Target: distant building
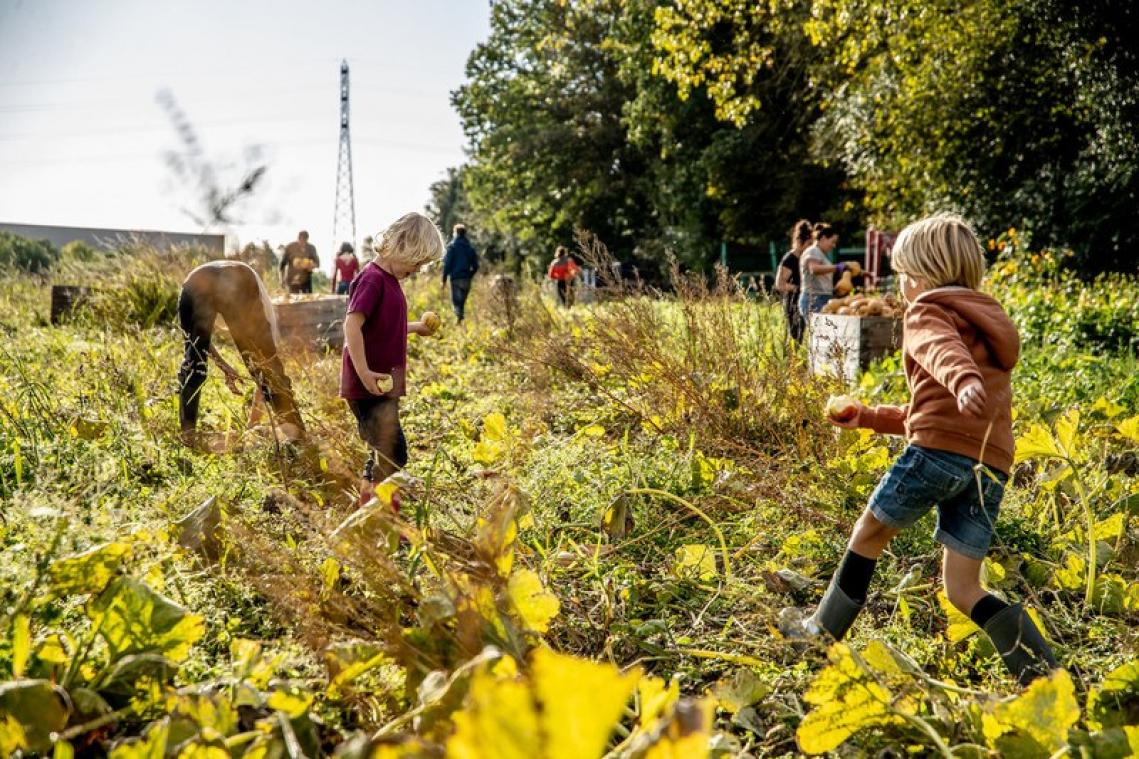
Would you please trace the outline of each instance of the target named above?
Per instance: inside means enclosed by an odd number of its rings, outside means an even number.
[[[220,256],[225,254],[225,234],[201,234],[163,231],[35,225],[0,222],[0,230],[31,240],[46,240],[58,248],[77,240],[97,248],[112,249],[134,240],[160,249],[172,247],[192,246],[203,248]]]

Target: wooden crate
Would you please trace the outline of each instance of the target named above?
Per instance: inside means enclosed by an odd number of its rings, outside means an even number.
[[[290,347],[306,347],[318,350],[341,350],[343,346],[343,324],[348,296],[327,295],[309,299],[280,298],[273,301],[281,340]]]
[[[856,381],[859,373],[867,368],[874,360],[897,351],[901,348],[902,336],[902,319],[877,316],[862,317],[858,316],[814,313],[810,316],[809,331],[809,356],[811,369],[814,374],[830,374],[849,382]]]
[[[89,298],[92,293],[92,289],[87,287],[62,285],[52,285],[51,292],[50,323],[56,326],[66,319],[70,312]]]

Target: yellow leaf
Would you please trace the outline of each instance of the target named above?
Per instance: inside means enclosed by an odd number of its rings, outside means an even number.
[[[673,572],[679,577],[687,579],[696,579],[707,582],[717,577],[715,553],[711,546],[700,544],[686,544],[675,550],[675,560],[673,566]]]
[[[893,653],[887,645],[880,640],[875,639],[871,641],[861,653],[862,659],[872,671],[889,675],[901,675],[903,671]]]
[[[0,752],[7,756],[15,755],[18,750],[28,749],[28,742],[25,732],[19,720],[8,714],[2,714],[0,718]]]
[[[1086,564],[1082,557],[1069,552],[1065,557],[1065,566],[1053,572],[1053,579],[1058,587],[1062,589],[1075,590],[1084,587],[1086,574],[1085,570]]]
[[[538,633],[545,633],[548,629],[550,621],[557,615],[560,605],[558,598],[544,588],[539,577],[533,570],[522,569],[512,574],[508,582],[507,594],[518,617],[522,622],[526,630]]]
[[[494,412],[484,417],[483,424],[483,438],[496,441],[501,441],[505,439],[507,434],[506,421],[504,415],[498,412]]]
[[[729,676],[721,679],[713,686],[712,693],[718,706],[728,712],[734,714],[749,706],[758,702],[771,692],[771,688],[761,681],[755,673],[748,669],[737,669]]]
[[[496,441],[483,438],[475,445],[472,451],[472,459],[477,462],[486,465],[490,465],[496,463],[502,456],[504,452],[503,445]]]
[[[1139,443],[1139,416],[1133,416],[1119,423],[1116,428],[1121,435],[1133,442]]]
[[[997,749],[998,739],[1011,732],[1027,737],[1037,744],[1046,754],[1050,754],[1067,745],[1068,731],[1079,719],[1080,711],[1075,695],[1074,685],[1066,670],[1059,669],[1049,677],[1041,677],[1034,681],[1025,692],[1010,702],[998,703],[993,709],[991,719],[983,721],[983,731],[990,746]]]
[[[981,570],[981,583],[986,587],[992,587],[1002,582],[1006,577],[1006,571],[1003,565],[987,557],[983,562]]]
[[[49,664],[64,664],[68,663],[70,659],[61,636],[57,634],[54,634],[49,636],[41,642],[36,651],[36,655],[39,660]]]
[[[1043,424],[1033,424],[1027,432],[1017,439],[1015,457],[1018,462],[1039,458],[1063,458],[1064,454],[1059,449],[1051,433]]]
[[[98,593],[115,577],[121,565],[131,554],[131,544],[120,541],[99,545],[78,554],[62,558],[52,563],[48,571],[52,591],[58,595]]]
[[[1114,541],[1123,535],[1125,527],[1125,520],[1123,512],[1117,512],[1111,516],[1096,523],[1093,532],[1095,540]]]
[[[1069,457],[1073,457],[1077,454],[1078,442],[1078,428],[1080,415],[1078,409],[1072,409],[1067,414],[1056,421],[1055,426],[1057,443],[1063,452]]]
[[[12,622],[12,631],[11,644],[12,648],[11,663],[13,674],[17,679],[24,676],[31,651],[31,643],[30,620],[26,614],[21,613],[15,616]]]
[[[579,430],[578,434],[582,436],[597,438],[605,436],[605,428],[599,424],[591,424]]]
[[[835,749],[856,733],[868,727],[902,723],[902,717],[892,710],[893,698],[889,691],[867,673],[855,659],[849,647],[842,643],[836,643],[827,651],[831,664],[820,673],[804,696],[804,700],[815,707],[800,724],[796,733],[800,749],[809,754],[825,753]],[[914,706],[903,701],[899,706],[908,709]]]
[[[961,612],[950,603],[944,591],[938,591],[937,596],[938,602],[948,618],[948,623],[946,635],[949,641],[954,643],[961,642],[980,630],[978,626],[966,615]]]
[[[266,703],[269,708],[285,713],[290,719],[294,719],[304,714],[310,707],[314,698],[313,694],[298,690],[294,691],[279,689],[272,692],[269,696]]]
[[[491,673],[479,670],[473,675],[464,708],[453,716],[455,731],[447,743],[446,756],[455,759],[529,759],[542,755],[542,745],[537,716],[530,691],[525,682],[512,679],[497,679]]]
[[[601,756],[616,724],[620,719],[631,694],[640,676],[639,669],[622,674],[614,665],[600,664],[540,648],[534,652],[532,668],[535,692],[542,706],[540,719],[547,742],[545,756],[549,759],[572,759]]]
[[[1100,396],[1091,407],[1093,411],[1097,411],[1103,414],[1108,419],[1114,418],[1127,409],[1123,406],[1108,400],[1104,396]]]
[[[679,699],[679,682],[675,679],[666,684],[662,678],[646,675],[639,680],[637,689],[640,706],[639,723],[642,728],[646,727]]]
[[[328,592],[334,587],[340,576],[340,564],[333,557],[329,557],[324,560],[320,567],[320,573],[322,578],[324,591]]]

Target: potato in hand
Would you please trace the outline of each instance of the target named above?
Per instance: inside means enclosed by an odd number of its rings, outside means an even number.
[[[838,422],[848,422],[854,419],[858,412],[858,402],[853,397],[846,395],[840,395],[838,396],[831,396],[828,400],[826,406],[826,413],[829,418]]]

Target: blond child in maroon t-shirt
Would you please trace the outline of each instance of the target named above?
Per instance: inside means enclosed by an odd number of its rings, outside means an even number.
[[[344,326],[345,343],[340,380],[340,396],[346,400],[356,419],[360,436],[371,450],[364,475],[369,483],[383,480],[407,463],[407,445],[399,420],[398,400],[406,391],[407,334],[413,333],[428,337],[434,331],[422,322],[407,322],[407,302],[399,282],[424,266],[442,257],[444,240],[432,221],[419,213],[408,213],[388,227],[376,248],[377,257],[367,264],[351,283]]]

